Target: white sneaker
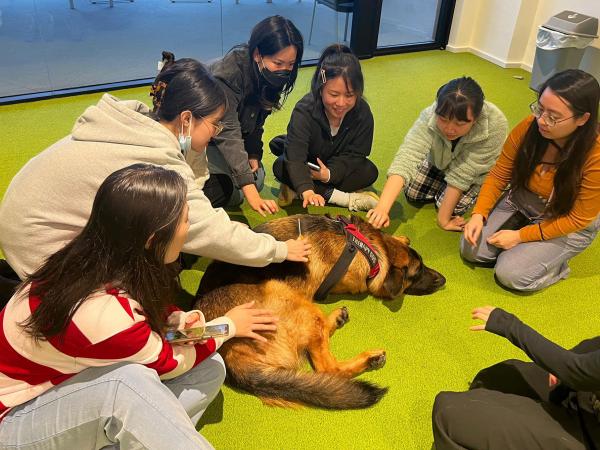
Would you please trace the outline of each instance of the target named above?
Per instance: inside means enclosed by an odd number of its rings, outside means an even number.
[[[374,192],[368,191],[362,192],[353,192],[349,194],[349,204],[348,209],[351,211],[367,211],[376,207],[377,203],[378,205],[379,198]]]
[[[280,207],[285,207],[290,205],[296,197],[296,194],[290,187],[283,183],[280,183],[280,188],[277,202]]]

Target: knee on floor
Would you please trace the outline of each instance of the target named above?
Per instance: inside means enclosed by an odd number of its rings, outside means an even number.
[[[500,284],[508,289],[520,291],[534,291],[540,288],[536,286],[538,281],[543,276],[542,267],[532,269],[531,267],[526,268],[519,264],[515,264],[510,261],[503,261],[495,265],[495,277]]]
[[[372,161],[367,160],[368,162],[365,166],[365,178],[367,181],[367,186],[369,186],[373,184],[378,178],[379,172],[377,166],[371,162]]]
[[[441,429],[446,429],[449,425],[455,416],[455,408],[457,405],[457,401],[462,397],[463,393],[451,392],[446,392],[442,391],[436,395],[432,411],[432,419],[434,428]]]
[[[481,247],[487,244],[479,242],[477,245],[473,246],[469,243],[461,235],[460,248],[460,255],[463,260],[476,264],[480,264],[493,265],[496,260],[495,256],[491,258],[485,256],[482,250],[486,249]]]

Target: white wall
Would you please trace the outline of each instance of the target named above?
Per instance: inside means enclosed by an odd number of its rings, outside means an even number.
[[[471,41],[474,27],[473,24],[477,23],[477,17],[481,3],[480,1],[471,1],[467,2],[463,0],[457,0],[454,12],[453,20],[449,37],[449,42],[448,47],[452,46],[457,51],[468,51],[471,45]]]
[[[507,36],[511,36],[514,32],[518,15],[514,13],[520,9],[521,0],[483,0],[477,17],[477,21],[474,25],[471,40],[471,46],[488,55],[493,58],[497,58],[503,61],[507,61],[511,43],[511,39],[506,39]]]
[[[571,10],[595,17],[600,17],[600,0],[457,0],[448,46],[449,51],[470,51],[503,67],[521,67],[530,71],[533,63],[537,30],[549,17],[564,10]],[[593,46],[600,49],[600,39],[595,39]],[[600,51],[596,51],[593,55],[600,55]],[[598,57],[593,56],[594,61]]]
[[[533,44],[535,48],[535,38],[537,30],[535,19],[540,4],[544,0],[525,0],[521,3],[514,32],[512,38],[507,61],[516,66],[521,66],[524,61],[524,53],[529,44],[529,40],[533,32]]]

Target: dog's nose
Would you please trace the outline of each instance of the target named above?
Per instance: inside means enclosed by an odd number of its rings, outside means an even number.
[[[446,278],[442,275],[440,273],[436,273],[436,277],[434,283],[437,289],[445,285],[446,281]]]

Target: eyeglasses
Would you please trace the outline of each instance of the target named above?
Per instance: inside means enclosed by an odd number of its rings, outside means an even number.
[[[552,116],[548,113],[547,113],[543,107],[538,101],[534,101],[529,105],[530,109],[534,116],[538,119],[543,118],[545,123],[549,127],[554,127],[558,123],[565,121],[577,116],[573,115],[566,118],[561,119],[557,119]]]
[[[202,116],[199,116],[204,120],[202,121],[213,127],[215,131],[214,132],[213,136],[217,136],[218,135],[223,131],[224,127],[225,126],[223,122],[219,121],[216,123],[214,123]]]

